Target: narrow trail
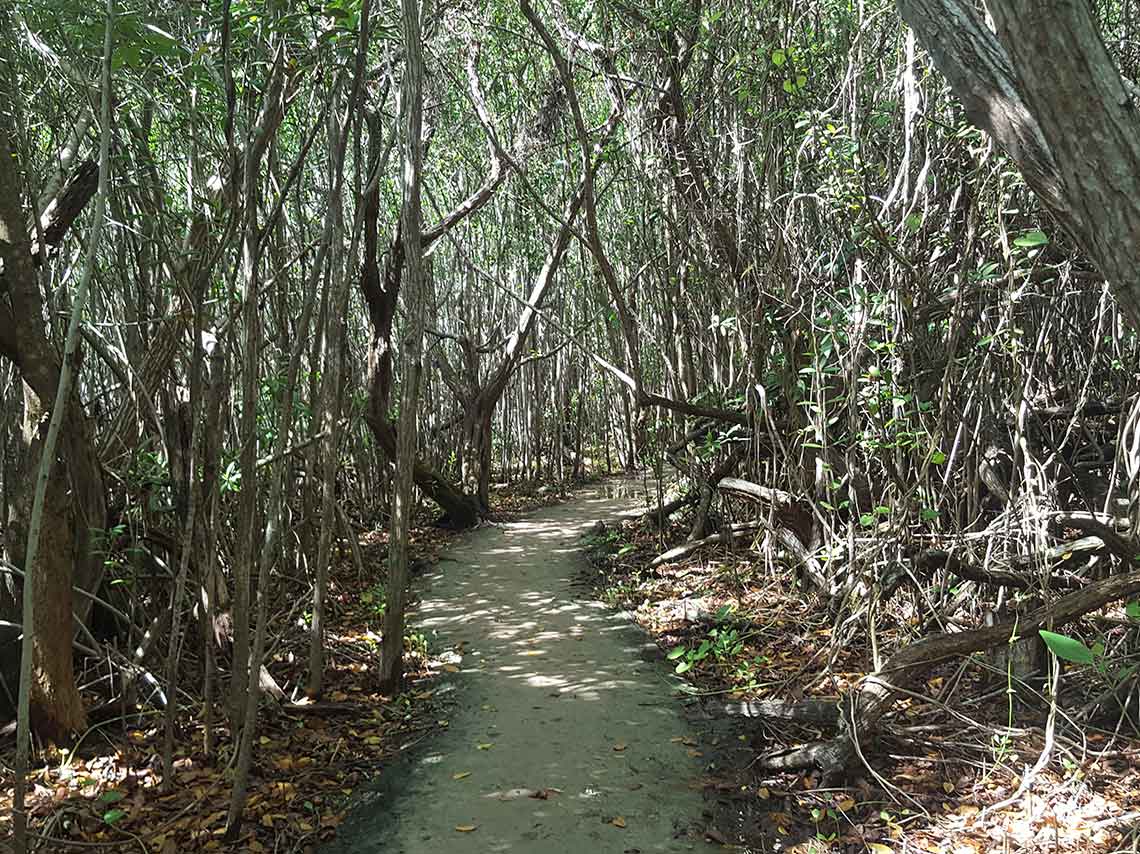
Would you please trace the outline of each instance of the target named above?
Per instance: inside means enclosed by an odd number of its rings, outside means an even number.
[[[698,831],[703,801],[699,787],[691,786],[702,771],[661,663],[641,660],[645,636],[622,616],[574,589],[574,579],[583,567],[582,538],[592,524],[638,508],[626,482],[586,489],[568,503],[535,512],[522,521],[474,531],[449,552],[450,558],[422,582],[416,626],[437,631],[439,643],[463,644],[460,671],[441,679],[436,691],[452,691],[455,702],[447,727],[426,750],[406,762],[385,769],[372,796],[357,809],[326,853],[446,854],[450,852],[598,852],[682,852],[706,847]],[[558,789],[545,800],[528,796],[527,791]]]

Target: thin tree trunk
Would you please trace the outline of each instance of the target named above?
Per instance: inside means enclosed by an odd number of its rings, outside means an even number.
[[[47,593],[63,599],[55,602],[71,617],[71,574],[68,567],[40,567],[38,559],[46,498],[52,486],[65,493],[63,478],[51,483],[58,439],[68,411],[79,340],[79,324],[86,306],[89,288],[103,226],[108,188],[111,130],[111,64],[114,26],[114,0],[107,0],[102,71],[102,97],[99,181],[86,256],[72,305],[54,402],[41,453],[25,556],[25,574],[23,594],[21,663],[17,713],[17,741],[13,798],[14,852],[25,854],[27,846],[26,780],[30,756],[32,669],[37,643],[36,610],[38,594]],[[41,630],[41,641],[51,640],[66,647],[62,662],[39,660],[40,668],[53,664],[65,664],[68,672],[60,675],[59,686],[69,690],[75,696],[50,698],[76,708],[77,720],[59,723],[82,725],[84,715],[81,701],[73,678],[70,646],[73,631],[69,618],[59,638],[60,626],[50,625],[46,633]],[[11,155],[0,133],[0,157],[10,169]],[[10,242],[9,224],[0,216],[0,241]],[[64,570],[62,578],[56,577],[56,570]],[[50,582],[50,589],[43,589],[45,580]]]
[[[200,424],[203,391],[202,364],[205,354],[202,349],[203,309],[203,294],[204,277],[200,274],[194,278],[194,308],[193,339],[190,372],[190,436],[189,463],[186,469],[186,514],[179,566],[172,598],[171,624],[166,664],[165,681],[169,695],[165,715],[165,730],[162,756],[163,768],[163,792],[170,793],[174,782],[173,766],[176,716],[178,712],[177,672],[182,642],[181,620],[183,595],[189,571],[195,536],[199,499],[198,470],[203,431]]]
[[[422,82],[424,73],[418,0],[401,0],[402,24],[407,58],[401,106],[404,126],[404,164],[402,172],[402,197],[401,232],[406,254],[405,299],[407,327],[402,337],[403,368],[399,428],[395,462],[396,472],[389,541],[387,603],[382,636],[380,680],[381,691],[397,693],[403,684],[403,642],[408,571],[408,546],[417,440],[417,420],[425,318],[425,267],[422,252],[421,214],[422,124]]]
[[[318,288],[309,287],[290,356],[277,417],[273,451],[266,466],[269,486],[264,539],[257,559],[257,620],[249,657],[243,709],[240,714],[242,725],[233,784],[224,837],[227,842],[235,842],[238,836],[247,794],[258,719],[259,704],[263,686],[273,681],[263,666],[268,629],[272,574],[283,539],[286,473],[289,469],[289,450],[293,424],[294,398],[301,362],[317,302]],[[318,279],[327,253],[327,244],[322,249],[314,266],[314,277]],[[367,34],[369,3],[365,0],[361,16],[362,40]],[[331,86],[334,94],[339,86],[339,80]],[[235,666],[234,678],[239,677]]]
[[[330,267],[333,283],[325,335],[324,367],[322,373],[320,410],[322,430],[326,435],[321,446],[322,471],[321,518],[316,565],[312,621],[310,631],[310,658],[306,692],[309,697],[319,697],[323,677],[324,659],[323,637],[325,605],[333,530],[336,520],[335,489],[341,432],[340,411],[345,314],[342,308],[347,300],[348,279],[339,247],[343,244],[341,214],[344,177],[343,167],[348,140],[348,118],[355,115],[360,93],[367,44],[362,44],[358,53],[356,73],[343,129],[336,108],[329,111],[328,136],[333,155],[330,165],[330,189],[323,247],[331,247]]]

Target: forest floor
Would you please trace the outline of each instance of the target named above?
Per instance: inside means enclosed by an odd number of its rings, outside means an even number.
[[[28,802],[33,842],[44,852],[96,850],[169,854],[182,851],[309,852],[335,835],[355,790],[371,781],[378,769],[424,742],[445,724],[432,680],[455,669],[450,649],[436,650],[416,624],[410,625],[408,666],[412,689],[397,699],[376,692],[375,673],[384,603],[385,530],[364,532],[359,544],[362,574],[347,543],[341,543],[330,580],[326,679],[321,703],[309,704],[302,697],[309,646],[297,596],[284,596],[271,622],[272,645],[265,665],[291,702],[266,702],[259,718],[259,736],[241,841],[228,850],[222,840],[232,775],[232,745],[219,704],[215,726],[216,745],[210,755],[204,753],[200,677],[180,686],[184,710],[177,722],[174,786],[164,792],[159,758],[163,737],[162,712],[143,703],[125,716],[106,707],[107,661],[85,661],[82,681],[87,708],[103,707],[105,713],[69,748],[44,748],[34,760]],[[524,484],[496,489],[491,496],[496,519],[508,520],[568,498],[570,484]],[[457,533],[435,527],[427,513],[419,517],[412,536],[413,571],[421,573],[452,566],[442,555]],[[14,740],[10,732],[0,738],[0,853],[10,838]],[[200,668],[194,638],[188,638],[185,667],[190,672]]]
[[[384,532],[370,532],[361,539],[364,575],[345,547],[332,577],[327,685],[321,704],[268,703],[264,709],[242,840],[230,849],[221,842],[230,785],[230,740],[223,724],[212,756],[204,755],[199,707],[189,685],[179,729],[174,790],[161,790],[161,716],[155,709],[96,723],[73,748],[41,753],[29,806],[42,851],[235,851],[322,854],[575,851],[585,845],[601,852],[685,851],[717,847],[744,852],[923,851],[1130,851],[1140,807],[1140,748],[1126,733],[1071,727],[1059,715],[1053,761],[1035,777],[1030,793],[999,809],[985,809],[1011,797],[1042,749],[1047,703],[1031,691],[1016,691],[972,660],[943,666],[885,721],[864,773],[854,773],[843,788],[824,789],[812,774],[763,774],[754,769],[757,753],[828,736],[828,730],[724,715],[725,709],[749,698],[834,697],[870,669],[870,642],[861,634],[833,643],[834,615],[798,588],[790,570],[760,565],[752,551],[710,550],[650,570],[651,559],[686,536],[682,524],[661,534],[637,518],[646,508],[640,483],[615,479],[580,488],[568,502],[565,486],[510,488],[495,495],[496,522],[460,536],[434,528],[424,516],[413,537],[418,577],[410,634],[411,688],[398,699],[375,692],[374,673],[383,603]],[[301,697],[308,640],[289,600],[275,619],[269,669],[289,697]],[[10,828],[10,773],[0,778],[0,852]],[[884,613],[879,643],[890,648],[911,629]],[[0,743],[0,768],[11,768],[12,744]]]
[[[871,645],[865,631],[833,644],[835,618],[817,598],[804,593],[790,569],[763,566],[752,551],[712,547],[651,569],[655,557],[687,537],[685,524],[660,533],[641,519],[596,528],[591,538],[590,584],[601,599],[631,615],[658,644],[671,669],[682,670],[691,703],[705,710],[714,734],[704,784],[715,796],[713,835],[734,850],[816,852],[951,852],[965,854],[992,851],[1106,852],[1135,851],[1140,835],[1140,735],[1129,720],[1100,729],[1074,723],[1065,712],[1080,703],[1068,689],[1096,687],[1096,673],[1066,673],[1051,760],[1034,778],[1028,792],[1014,797],[1044,748],[1048,703],[1040,683],[1018,684],[977,657],[939,667],[883,722],[864,771],[852,774],[843,788],[823,789],[816,774],[760,772],[756,767],[757,755],[830,737],[832,729],[742,716],[738,712],[748,699],[795,701],[804,698],[836,698],[871,669]],[[912,627],[884,612],[880,618],[879,644],[887,650],[911,636]]]

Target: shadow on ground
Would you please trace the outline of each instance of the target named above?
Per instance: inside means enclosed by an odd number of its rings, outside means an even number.
[[[325,854],[467,852],[579,852],[585,845],[599,852],[679,852],[704,847],[699,830],[702,807],[699,758],[685,721],[680,717],[664,667],[641,659],[646,637],[620,615],[576,593],[571,585],[584,560],[580,541],[591,523],[644,507],[625,480],[622,486],[602,485],[563,505],[538,512],[523,521],[476,530],[452,551],[442,570],[423,579],[415,624],[462,653],[455,673],[447,673],[435,689],[454,700],[445,731],[426,749],[387,769]]]

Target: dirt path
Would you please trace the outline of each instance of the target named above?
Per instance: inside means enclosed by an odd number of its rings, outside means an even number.
[[[591,525],[637,508],[639,501],[617,496],[613,485],[586,490],[566,504],[536,512],[524,521],[478,530],[461,542],[422,587],[417,626],[437,630],[439,643],[463,644],[460,672],[443,679],[436,691],[453,690],[457,701],[447,728],[426,751],[403,765],[387,768],[373,797],[358,809],[328,852],[404,854],[475,852],[606,854],[613,852],[679,852],[705,848],[698,831],[703,795],[690,785],[700,776],[700,759],[690,755],[689,728],[678,714],[663,664],[641,660],[645,636],[624,618],[573,589],[572,581],[582,567],[581,539]],[[527,796],[527,791],[559,789],[544,800]]]

